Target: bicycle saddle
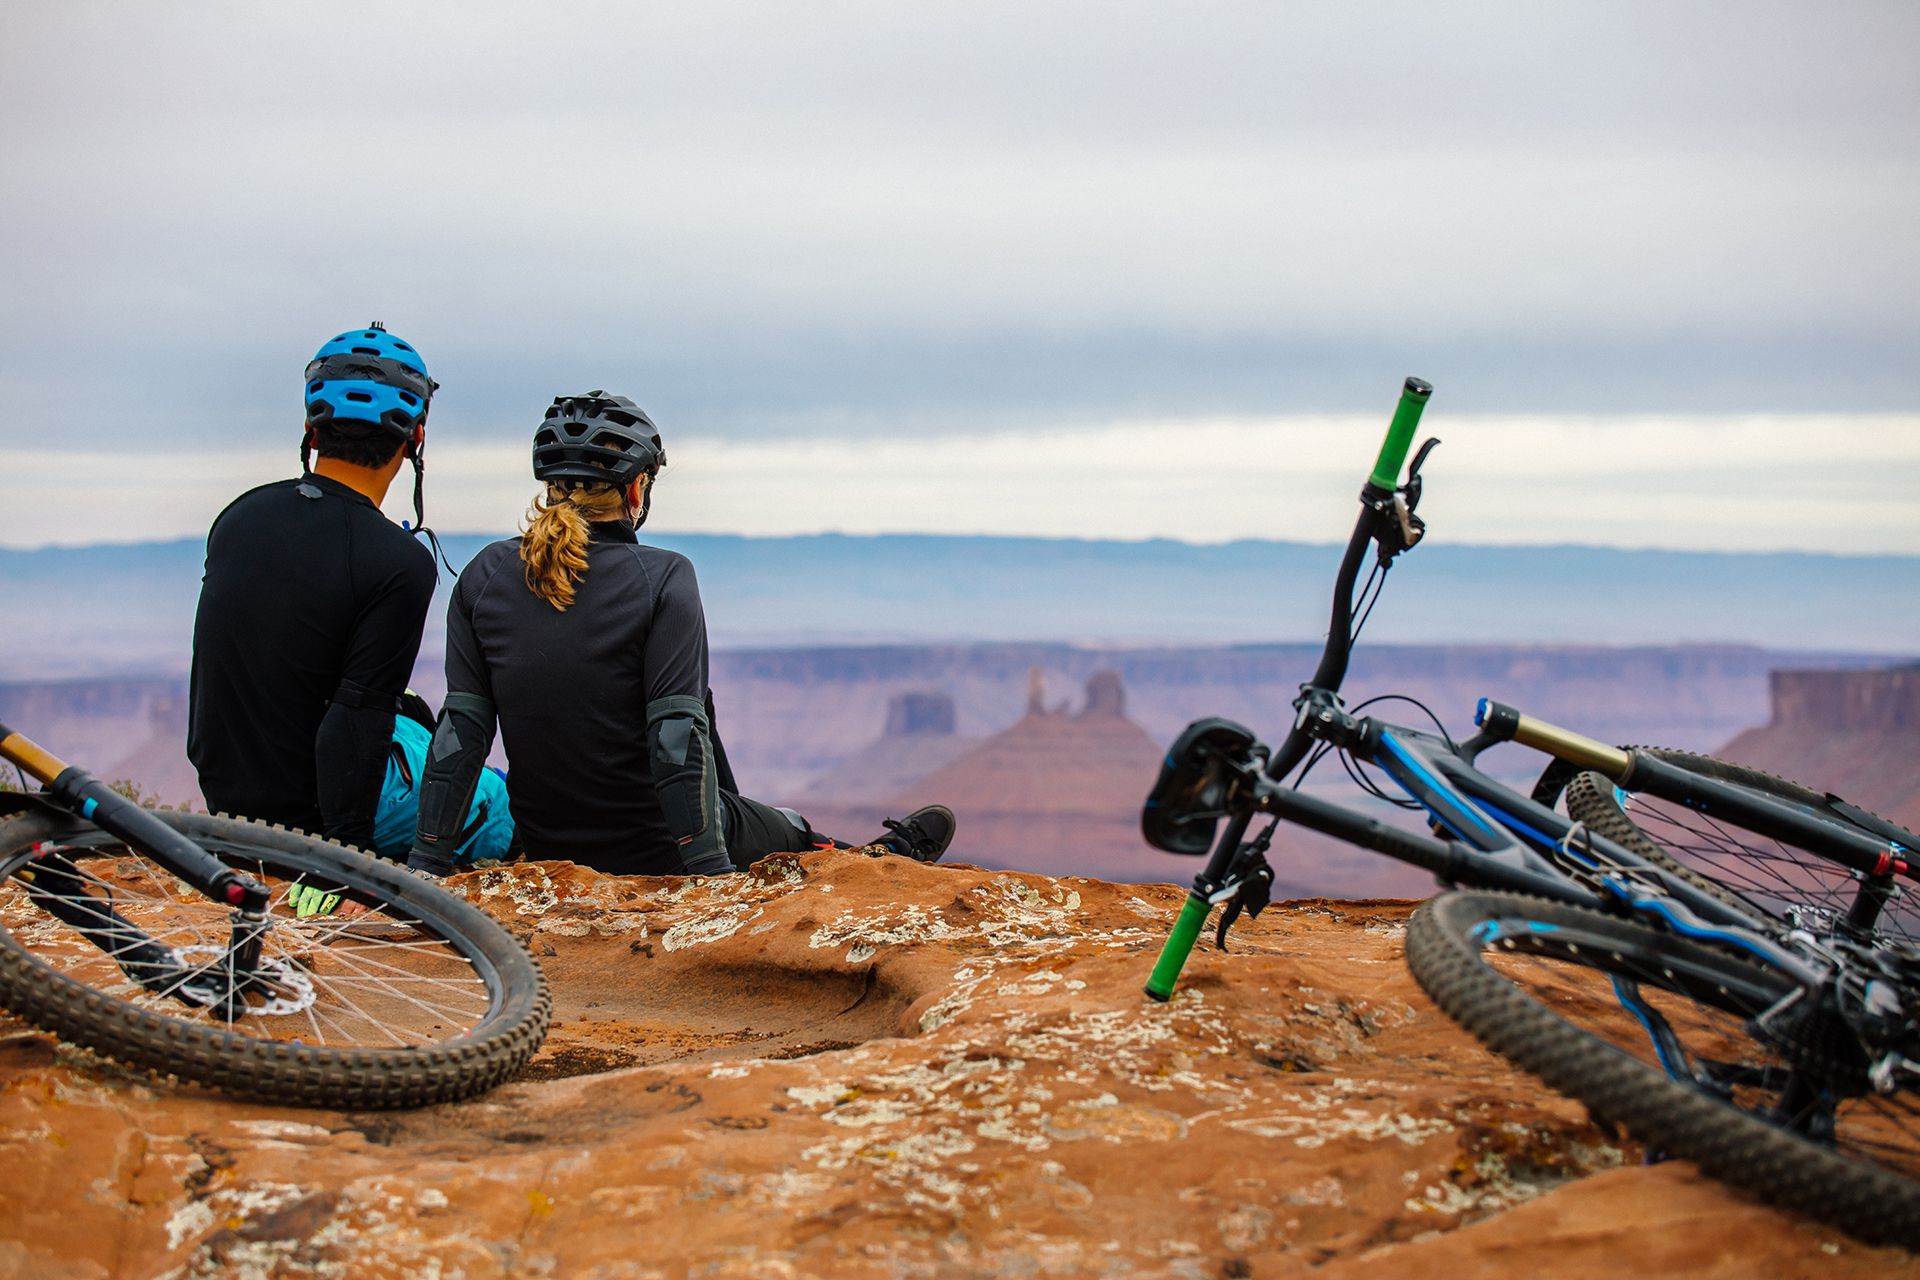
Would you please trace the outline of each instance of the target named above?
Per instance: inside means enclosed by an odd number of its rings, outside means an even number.
[[[1211,716],[1191,723],[1169,748],[1156,781],[1144,805],[1141,820],[1142,834],[1149,844],[1164,851],[1185,856],[1204,856],[1210,851],[1219,819],[1225,814],[1228,795],[1241,772],[1260,766],[1262,753],[1252,732],[1236,722]]]

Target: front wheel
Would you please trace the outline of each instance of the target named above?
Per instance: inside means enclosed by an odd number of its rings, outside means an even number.
[[[1812,850],[1735,826],[1726,820],[1649,794],[1622,790],[1598,774],[1584,773],[1567,785],[1566,812],[1592,830],[1675,872],[1720,899],[1824,937],[1843,931],[1866,941],[1920,944],[1920,896],[1902,888],[1891,876],[1868,879]],[[1712,757],[1661,748],[1637,748],[1667,763],[1802,809],[1837,825],[1859,826],[1834,808],[1830,797],[1792,781]]]
[[[407,1107],[462,1098],[492,1087],[512,1075],[539,1048],[551,1012],[547,984],[525,949],[484,911],[403,869],[305,835],[234,818],[158,811],[153,815],[271,890],[264,922],[242,926],[242,940],[259,939],[259,957],[248,984],[232,983],[236,914],[98,828],[50,813],[29,810],[0,821],[0,1006],[75,1043],[133,1066],[276,1103],[361,1109]]]
[[[1652,1152],[1694,1160],[1707,1174],[1773,1203],[1830,1222],[1868,1242],[1920,1246],[1920,1100],[1910,1088],[1886,1096],[1872,1091],[1845,1029],[1812,1030],[1780,1005],[1797,988],[1784,974],[1747,958],[1590,910],[1511,894],[1446,893],[1422,906],[1409,925],[1406,954],[1415,977],[1440,1008],[1495,1051],[1588,1107],[1596,1118],[1623,1126]]]

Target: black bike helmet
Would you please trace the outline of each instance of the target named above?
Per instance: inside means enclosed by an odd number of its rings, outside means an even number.
[[[598,390],[555,398],[535,433],[532,455],[534,478],[548,482],[575,481],[603,482],[624,489],[643,474],[652,476],[666,461],[660,434],[646,414],[632,400]]]

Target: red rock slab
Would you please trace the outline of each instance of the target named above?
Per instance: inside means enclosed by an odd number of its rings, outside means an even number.
[[[1583,1113],[1486,1053],[1427,1004],[1401,963],[1406,902],[1278,903],[1222,953],[1204,945],[1172,1003],[1148,1003],[1139,990],[1181,897],[1171,886],[1127,886],[829,852],[718,880],[622,879],[549,863],[470,873],[451,882],[526,937],[553,979],[559,1026],[523,1078],[477,1101],[403,1113],[355,1114],[266,1107],[128,1075],[17,1026],[0,1043],[0,1121],[10,1185],[0,1205],[0,1275],[241,1277],[1295,1276],[1311,1271],[1572,1277],[1603,1274],[1884,1276],[1915,1273],[1915,1262],[1749,1202],[1676,1164],[1651,1167]]]

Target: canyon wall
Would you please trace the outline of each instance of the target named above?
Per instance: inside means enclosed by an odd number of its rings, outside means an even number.
[[[1735,736],[1716,754],[1832,792],[1911,829],[1920,829],[1920,665],[1861,671],[1780,670],[1770,680],[1771,714],[1766,724]]]
[[[742,788],[759,799],[796,806],[826,832],[861,841],[920,803],[948,803],[962,818],[955,856],[988,865],[1137,881],[1186,880],[1193,867],[1147,847],[1137,833],[1138,810],[1164,747],[1190,719],[1214,713],[1241,720],[1271,739],[1285,730],[1298,684],[1313,668],[1318,646],[1126,649],[1041,643],[730,651],[713,655],[713,678],[724,740]],[[1485,693],[1601,738],[1710,751],[1837,791],[1910,827],[1920,821],[1920,667],[1859,667],[1867,658],[1798,656],[1732,646],[1610,649],[1584,646],[1374,646],[1356,652],[1348,685],[1350,706],[1387,692],[1420,700],[1458,734],[1466,732],[1475,699]],[[185,680],[160,677],[0,685],[0,718],[109,779],[131,779],[148,795],[173,803],[199,803],[185,755]],[[1424,893],[1424,876],[1302,831],[1284,831],[1276,842],[1275,863],[1286,891],[1344,896]],[[1505,747],[1484,757],[1483,767],[1524,784],[1539,767],[1531,752]],[[1331,763],[1315,773],[1309,788],[1341,803],[1372,805]],[[1389,701],[1372,709],[1404,723],[1425,722],[1419,706]]]

